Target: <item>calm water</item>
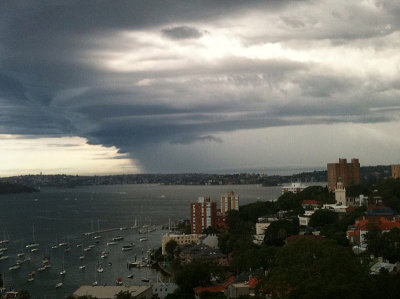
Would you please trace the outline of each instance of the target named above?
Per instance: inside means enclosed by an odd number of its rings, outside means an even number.
[[[159,229],[149,234],[149,241],[140,243],[137,230],[128,230],[105,233],[97,246],[91,252],[85,252],[85,259],[82,263],[78,257],[83,254],[82,249],[75,246],[82,241],[85,247],[94,243],[91,237],[82,237],[84,232],[100,229],[115,228],[134,225],[135,219],[141,224],[154,224],[160,226],[168,223],[168,219],[175,220],[189,217],[189,203],[196,200],[198,196],[209,196],[219,204],[219,198],[224,192],[233,190],[240,195],[240,206],[258,200],[265,201],[277,198],[281,191],[281,187],[262,187],[257,185],[223,186],[172,186],[150,185],[117,185],[112,186],[93,186],[68,189],[47,188],[36,194],[0,195],[0,240],[5,234],[11,241],[5,254],[9,256],[9,260],[0,262],[0,271],[3,275],[6,287],[29,290],[33,298],[62,298],[70,294],[83,284],[90,284],[96,279],[101,284],[114,284],[117,277],[122,277],[124,284],[143,284],[140,279],[146,275],[156,281],[157,274],[153,269],[133,269],[130,273],[126,266],[127,260],[134,260],[134,256],[141,258],[149,248],[157,248],[161,246],[161,237],[166,232]],[[101,251],[107,247],[105,243],[118,234],[126,238],[116,246],[109,246],[110,256],[104,261],[100,259]],[[24,263],[20,269],[12,271],[8,270],[17,260],[16,254],[25,249],[26,256],[32,258],[31,262]],[[24,246],[33,240],[33,227],[36,242],[40,243],[40,250],[31,255]],[[50,256],[51,268],[43,272],[37,272],[44,255]],[[57,242],[67,241],[71,246],[71,251],[64,254],[64,248],[50,249]],[[121,246],[131,241],[136,244],[133,251],[122,252]],[[27,278],[30,271],[37,271],[35,281],[28,283]],[[98,262],[103,262],[104,272],[100,274],[94,272]],[[63,279],[59,274],[64,264],[67,273]],[[55,289],[55,285],[61,281],[65,284],[61,289]],[[79,271],[80,264],[86,264],[86,271]],[[134,274],[134,279],[128,279],[127,274]]]

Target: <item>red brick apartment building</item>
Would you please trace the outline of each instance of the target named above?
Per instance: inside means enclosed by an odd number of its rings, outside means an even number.
[[[347,163],[347,159],[339,158],[339,163],[327,163],[328,181],[328,185],[330,190],[334,190],[340,177],[345,188],[352,185],[360,185],[360,166],[359,159],[355,158],[351,159],[351,163]]]
[[[217,207],[216,202],[211,202],[210,197],[200,197],[197,202],[191,204],[190,212],[191,218],[191,234],[202,234],[203,230],[211,226],[216,226],[217,211]]]

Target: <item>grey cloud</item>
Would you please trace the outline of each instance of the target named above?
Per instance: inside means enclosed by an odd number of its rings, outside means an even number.
[[[187,39],[194,39],[199,38],[204,34],[197,29],[192,27],[186,26],[177,26],[179,27],[174,27],[162,29],[162,33],[165,37],[176,40]]]
[[[110,38],[109,48],[118,47],[112,38],[116,32],[127,30],[161,30],[164,36],[183,42],[187,39],[200,37],[202,32],[197,28],[175,25],[195,23],[200,25],[208,20],[222,16],[228,18],[233,14],[261,8],[282,14],[281,20],[292,29],[306,30],[301,34],[294,30],[278,34],[272,33],[259,37],[255,41],[274,39],[284,42],[294,39],[303,39],[305,44],[314,39],[356,39],[385,34],[370,25],[362,28],[369,20],[367,12],[351,12],[357,19],[349,19],[351,25],[341,24],[337,26],[303,16],[294,18],[285,15],[285,1],[266,1],[267,4],[258,4],[254,1],[183,1],[130,1],[126,2],[92,1],[70,1],[64,2],[42,1],[5,1],[0,4],[0,50],[2,57],[0,79],[0,133],[49,136],[79,136],[87,138],[89,143],[117,147],[120,153],[137,160],[146,170],[157,171],[169,169],[180,157],[182,162],[178,169],[184,170],[195,158],[174,153],[176,145],[220,143],[225,141],[218,134],[240,130],[281,126],[347,122],[369,123],[391,121],[397,112],[386,108],[398,105],[398,99],[393,89],[398,89],[398,79],[372,78],[365,82],[356,77],[330,72],[322,73],[315,64],[296,62],[285,59],[259,60],[226,55],[212,64],[193,63],[190,67],[117,73],[104,70],[88,63],[81,57],[89,57],[101,39]],[[391,10],[398,6],[384,1],[378,23],[383,24],[383,16],[394,22],[390,32],[396,29]],[[175,159],[161,161],[156,157],[162,150]],[[166,56],[158,57],[149,53],[149,60],[170,60],[176,57]],[[132,48],[132,53],[142,45],[130,45],[125,41],[121,47]],[[138,86],[137,83],[145,79],[151,80],[150,86]],[[345,33],[354,24],[353,32]],[[199,156],[196,165],[202,165]],[[304,4],[295,0],[296,5]],[[317,23],[323,28],[316,28]]]

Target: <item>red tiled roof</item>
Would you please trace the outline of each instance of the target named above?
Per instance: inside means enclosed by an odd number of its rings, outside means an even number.
[[[212,286],[206,287],[198,287],[194,290],[196,294],[200,294],[203,292],[207,291],[212,293],[216,293],[223,292],[229,285],[233,283],[234,279],[234,276],[232,275],[223,283],[225,284]]]
[[[256,286],[258,282],[257,278],[253,277],[251,278],[250,278],[248,283],[249,287],[249,289],[254,289]]]
[[[313,200],[303,200],[302,203],[304,205],[318,205],[319,203],[317,201]]]
[[[384,230],[390,230],[394,228],[399,228],[400,230],[400,223],[398,219],[393,219],[395,220],[384,218],[386,217],[380,217],[378,218],[367,218],[357,221],[355,225],[357,229],[366,230],[368,230],[367,226],[368,224],[372,224],[378,227],[379,229]]]

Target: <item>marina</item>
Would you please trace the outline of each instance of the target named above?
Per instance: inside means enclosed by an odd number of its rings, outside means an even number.
[[[226,187],[198,186],[194,187],[147,185],[128,185],[126,186],[107,186],[85,187],[70,189],[42,188],[40,194],[21,194],[9,196],[0,196],[0,229],[7,225],[9,243],[1,246],[3,254],[0,254],[0,273],[4,273],[5,288],[26,289],[35,298],[64,298],[73,292],[82,284],[115,285],[118,276],[123,280],[123,284],[136,285],[151,284],[160,273],[153,269],[148,259],[147,249],[158,249],[161,245],[161,238],[167,231],[161,227],[168,227],[169,217],[173,221],[187,216],[187,204],[199,194],[205,193],[216,196],[222,194]],[[257,197],[267,199],[265,191],[273,190],[268,196],[273,197],[280,194],[280,188],[263,188],[256,186],[239,186],[234,189],[240,191],[242,201],[255,201]],[[41,245],[25,248],[31,240],[34,225],[34,242]],[[100,232],[91,228],[99,218],[101,225]],[[17,260],[23,261],[18,269],[8,270],[17,264]],[[39,198],[38,202],[33,202],[33,196]],[[79,199],[65,201],[66,197]],[[101,263],[102,272],[96,271]],[[140,238],[147,238],[147,241],[140,242]],[[116,193],[122,189],[126,194]],[[166,198],[160,198],[160,194],[165,194]],[[111,241],[119,237],[124,240]],[[59,273],[65,269],[65,276]],[[141,281],[146,277],[150,282]],[[145,234],[139,234],[141,228]],[[126,245],[129,250],[122,250]],[[25,257],[16,255],[23,253]],[[38,250],[32,253],[34,247]],[[49,263],[43,264],[47,259]]]

